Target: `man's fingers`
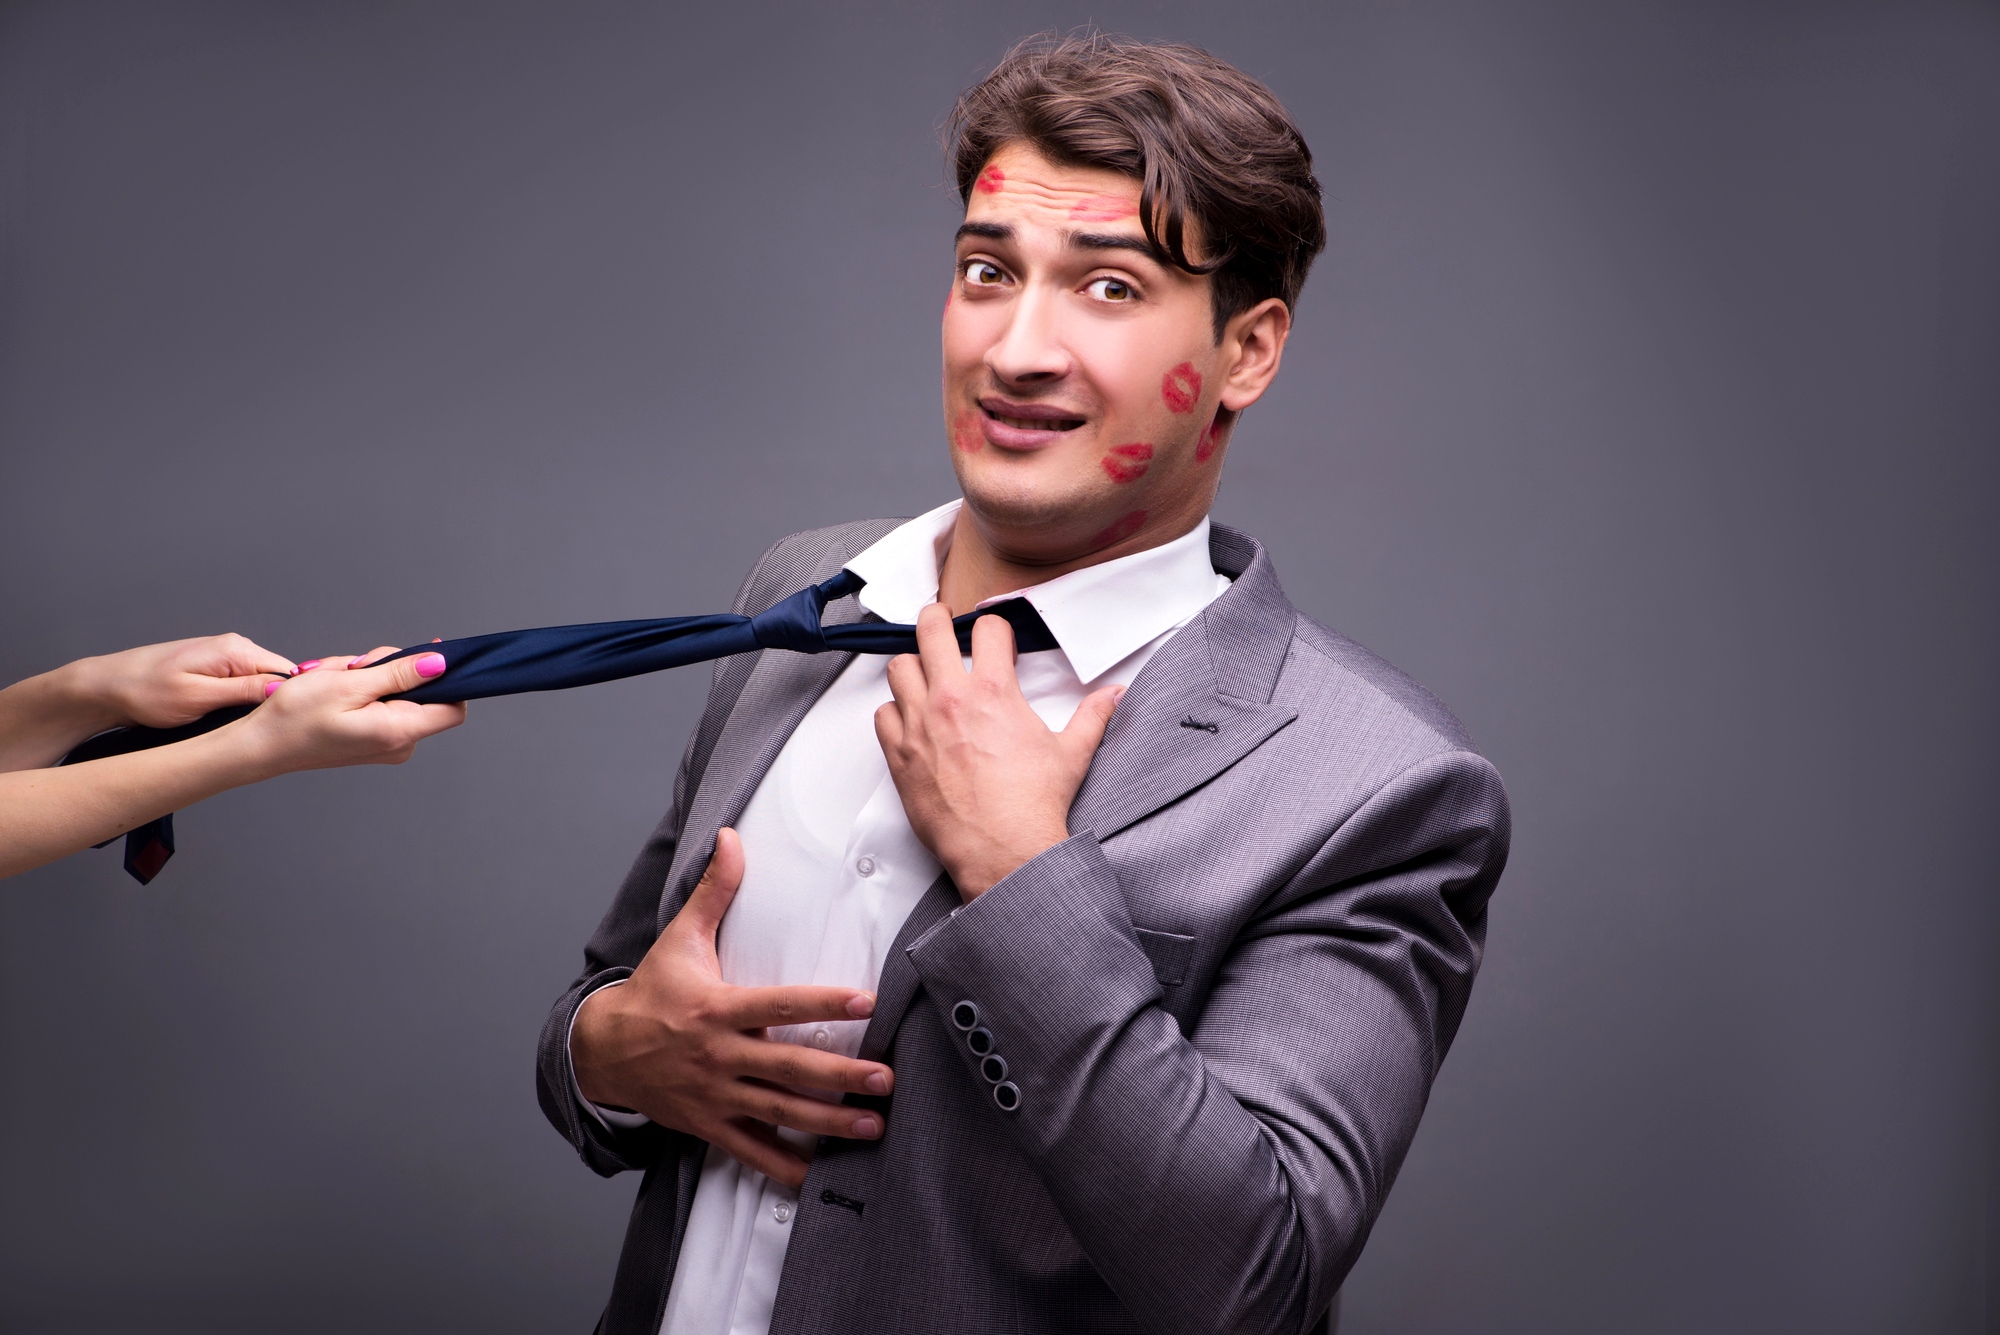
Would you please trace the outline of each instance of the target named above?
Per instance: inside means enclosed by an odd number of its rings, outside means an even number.
[[[899,704],[892,702],[884,704],[877,709],[874,716],[875,729],[879,744],[886,755],[892,754],[901,744],[904,733],[904,726]]]
[[[924,667],[916,655],[896,655],[890,661],[885,673],[896,707],[905,712],[922,710],[928,699],[929,690]]]
[[[929,682],[936,683],[950,680],[950,675],[962,676],[966,675],[949,608],[941,603],[933,603],[922,609],[918,615],[916,635],[924,675]]]
[[[745,860],[740,838],[734,829],[725,827],[718,831],[715,848],[707,867],[676,919],[685,918],[704,940],[712,944],[719,925],[740,885],[745,865]]]
[[[820,1020],[868,1019],[874,1013],[874,999],[870,994],[849,988],[805,985],[733,988],[718,1012],[732,1029],[747,1031]]]
[[[978,617],[974,622],[971,637],[972,674],[1019,685],[1015,667],[1016,655],[1013,628],[1005,618],[996,614]]]
[[[738,1081],[731,1087],[730,1098],[742,1115],[756,1121],[807,1133],[851,1139],[877,1139],[882,1135],[883,1121],[879,1114],[839,1103],[830,1103],[749,1081]]]
[[[853,1059],[794,1043],[748,1038],[731,1064],[743,1075],[779,1086],[886,1097],[893,1089],[893,1071],[883,1064]]]
[[[1060,735],[1060,742],[1073,758],[1086,765],[1099,746],[1109,722],[1126,688],[1122,686],[1110,686],[1094,692],[1083,700]]]
[[[788,1146],[784,1145],[769,1128],[747,1119],[733,1119],[713,1129],[706,1138],[742,1163],[772,1179],[795,1189],[803,1185],[808,1169],[808,1163]]]

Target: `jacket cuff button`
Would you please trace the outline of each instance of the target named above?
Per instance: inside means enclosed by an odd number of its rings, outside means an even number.
[[[969,1000],[961,1000],[952,1007],[951,1018],[955,1027],[962,1031],[969,1031],[978,1024],[979,1016],[978,1006]]]
[[[1003,1081],[994,1087],[993,1096],[995,1103],[1002,1111],[1011,1113],[1017,1110],[1021,1102],[1021,1093],[1017,1085],[1011,1081]]]

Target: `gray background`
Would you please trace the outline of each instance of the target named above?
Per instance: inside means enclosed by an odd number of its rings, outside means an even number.
[[[715,609],[768,540],[802,526],[927,507],[952,495],[936,393],[936,320],[956,213],[935,140],[948,101],[1023,33],[1082,21],[1204,44],[1271,83],[1317,152],[1332,231],[1277,390],[1246,420],[1217,513],[1264,538],[1295,601],[1437,688],[1499,763],[1517,806],[1516,858],[1495,904],[1488,964],[1404,1175],[1348,1288],[1350,1332],[1970,1331],[1995,1328],[1996,916],[1993,862],[2000,302],[2000,11],[1970,4],[1369,3],[1325,5],[682,6],[11,4],[0,19],[0,679],[144,641],[236,629],[297,657],[516,626]],[[536,1028],[664,797],[706,678],[697,672],[488,704],[405,767],[294,775],[184,814],[179,859],[143,892],[95,852],[0,885],[0,1327],[10,1331],[587,1331],[606,1292],[634,1181],[593,1178],[541,1120],[529,1075]]]

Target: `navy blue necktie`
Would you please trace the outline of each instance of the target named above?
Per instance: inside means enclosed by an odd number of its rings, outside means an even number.
[[[862,589],[863,578],[845,569],[829,581],[797,592],[753,617],[727,614],[571,625],[499,633],[408,647],[377,662],[434,652],[446,657],[448,674],[395,697],[422,703],[452,703],[495,696],[579,687],[765,649],[893,655],[917,651],[915,626],[870,620],[826,627],[820,621],[827,603]],[[237,706],[213,712],[189,724],[169,729],[134,727],[107,732],[80,745],[60,762],[67,764],[133,752],[197,736],[247,715],[254,706]],[[1056,640],[1030,603],[1012,598],[954,620],[960,650],[969,653],[972,624],[980,616],[999,615],[1013,627],[1018,653],[1058,648]],[[133,830],[126,837],[124,869],[143,884],[150,882],[175,851],[170,814]]]

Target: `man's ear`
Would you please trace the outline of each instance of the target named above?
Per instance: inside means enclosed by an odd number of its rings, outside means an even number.
[[[1272,296],[1228,320],[1221,342],[1220,370],[1222,374],[1221,407],[1232,414],[1239,413],[1261,397],[1278,372],[1291,325],[1291,312],[1282,299]]]

